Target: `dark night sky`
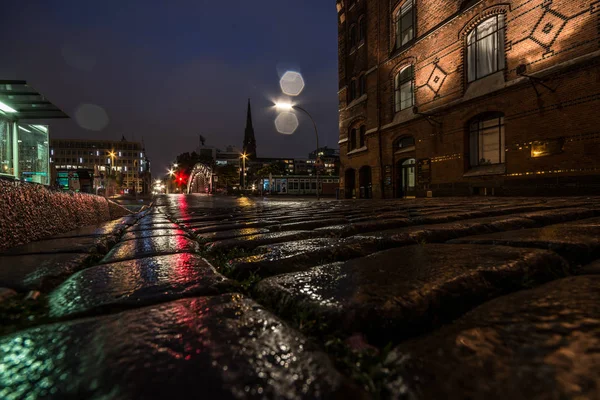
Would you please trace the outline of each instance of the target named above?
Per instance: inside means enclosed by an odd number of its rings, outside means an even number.
[[[51,136],[55,138],[99,138],[144,140],[153,165],[153,175],[162,174],[169,162],[179,153],[193,150],[198,143],[198,134],[204,134],[208,144],[220,147],[230,144],[241,148],[245,126],[247,97],[252,99],[254,125],[259,156],[305,157],[315,147],[311,122],[300,115],[300,128],[292,136],[278,134],[274,126],[273,99],[283,98],[277,81],[288,68],[303,73],[307,89],[294,101],[310,110],[318,123],[322,143],[336,148],[338,135],[337,106],[337,24],[334,1],[304,0],[213,1],[197,0],[93,1],[23,0],[9,2],[3,6],[0,30],[3,39],[0,66],[0,79],[23,79],[71,116],[70,120],[51,121]],[[97,131],[82,128],[74,117],[81,104],[94,104],[105,110],[109,121],[104,129]],[[86,123],[97,124],[96,117],[86,117]]]

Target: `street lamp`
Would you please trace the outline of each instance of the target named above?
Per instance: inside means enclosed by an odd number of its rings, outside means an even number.
[[[245,152],[241,154],[241,156],[243,164],[242,171],[242,175],[243,183],[242,188],[245,189],[245,185],[246,181],[245,182],[246,176],[245,161],[248,157],[248,156]]]
[[[310,119],[313,125],[315,131],[316,141],[316,160],[315,164],[316,176],[316,190],[317,200],[320,200],[319,185],[319,169],[317,165],[320,159],[319,156],[319,139],[317,127],[315,122],[310,113],[303,108],[299,106],[288,103],[281,103],[279,102],[275,104],[276,108],[281,111],[286,111],[299,110],[306,114]]]
[[[114,151],[108,152],[111,159],[111,167],[109,176],[112,176],[113,167],[116,172],[116,168],[114,166],[116,154]],[[114,185],[113,187],[113,197],[114,195]],[[115,177],[115,184],[116,182],[116,175]],[[109,181],[110,183],[110,179],[109,177]],[[107,191],[106,188],[105,191]]]

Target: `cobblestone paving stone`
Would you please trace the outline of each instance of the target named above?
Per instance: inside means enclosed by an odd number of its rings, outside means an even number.
[[[91,227],[62,235],[69,240],[53,254],[41,254],[36,250],[48,245],[37,241],[28,255],[0,255],[0,286],[21,292],[0,303],[0,319],[5,303],[23,302],[25,311],[1,330],[0,347],[7,356],[0,379],[0,399],[6,393],[15,393],[14,398],[40,397],[117,398],[173,398],[203,386],[215,398],[456,398],[484,398],[507,394],[532,393],[539,398],[595,398],[596,365],[584,358],[597,346],[598,330],[583,330],[586,320],[600,320],[596,306],[582,313],[575,303],[564,302],[582,322],[570,324],[564,310],[555,319],[560,342],[555,354],[576,354],[568,368],[555,368],[556,374],[539,375],[538,386],[527,389],[526,379],[503,379],[536,367],[552,336],[535,332],[542,325],[530,324],[529,337],[493,347],[506,331],[484,331],[486,312],[491,324],[511,322],[494,319],[493,310],[519,306],[520,318],[534,320],[542,308],[535,299],[546,287],[583,288],[579,296],[596,287],[590,277],[599,272],[596,231],[600,225],[600,198],[462,198],[371,201],[311,201],[287,198],[262,200],[190,196],[161,196],[150,210],[112,222],[114,230]],[[470,351],[475,354],[461,370],[460,358],[451,352],[462,350],[455,337],[470,324],[483,333]],[[65,253],[71,249],[108,237],[119,239],[91,249],[92,253]],[[512,365],[510,354],[534,353],[530,364]],[[496,370],[476,367],[498,352]],[[478,243],[490,236],[506,239],[502,246]],[[38,300],[24,300],[27,289],[43,290]],[[554,232],[554,240],[547,234],[540,245],[528,243],[542,232]],[[442,376],[449,371],[457,371],[446,384]],[[477,322],[469,316],[486,309]],[[41,303],[29,317],[30,305]],[[590,340],[579,340],[581,331]],[[482,377],[473,383],[469,375]],[[467,383],[461,393],[461,379]]]
[[[281,314],[290,316],[296,313],[309,313],[329,324],[329,329],[364,333],[369,341],[384,345],[392,341],[412,336],[432,328],[438,323],[448,321],[472,307],[498,295],[568,275],[568,267],[562,258],[550,252],[522,249],[464,245],[428,244],[422,246],[416,245],[379,252],[367,257],[316,267],[306,271],[282,275],[266,279],[259,283],[256,291],[259,299]]]
[[[531,290],[523,291],[495,299],[477,308],[455,322],[430,335],[401,344],[389,355],[387,366],[395,376],[389,380],[387,389],[390,394],[403,394],[402,398],[457,399],[600,399],[600,358],[598,353],[600,339],[600,276],[579,276],[559,280]]]
[[[449,243],[461,243],[484,244],[502,245],[518,247],[531,247],[552,250],[565,258],[574,266],[586,264],[600,257],[600,226],[592,226],[568,224],[556,224],[541,228],[521,230],[517,232],[503,232],[477,236],[471,236],[453,240]]]
[[[46,290],[51,288],[77,271],[91,259],[92,255],[88,253],[60,253],[58,254],[42,254],[15,256],[0,256],[0,286],[4,286],[12,288],[18,291],[37,290]]]
[[[235,291],[235,285],[215,270],[211,265],[196,254],[180,253],[176,254],[158,256],[95,266],[76,273],[49,295],[50,316],[57,317],[94,312],[98,313],[107,310],[118,310],[119,308],[132,307],[185,297],[212,295]]]
[[[156,237],[150,237],[142,239],[122,241],[113,248],[101,261],[101,263],[110,263],[132,259],[141,258],[152,256],[186,252],[196,252],[199,248],[199,244],[195,241],[187,237],[181,236],[160,236]]]
[[[168,236],[185,236],[190,237],[190,235],[185,231],[181,229],[157,229],[155,230],[141,230],[128,232],[124,234],[121,238],[122,241],[129,240],[144,239],[153,237]]]
[[[257,303],[238,294],[229,294],[216,297],[185,299],[104,317],[47,325],[0,338],[0,348],[4,358],[2,380],[0,384],[0,398],[48,397],[97,399],[118,398],[162,399],[187,397],[201,389],[203,397],[218,399],[267,398],[293,399],[302,396],[309,398],[361,398],[360,390],[335,370],[324,353]]]

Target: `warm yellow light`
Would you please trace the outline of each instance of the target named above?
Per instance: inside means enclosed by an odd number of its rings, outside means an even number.
[[[279,103],[279,102],[275,104],[275,106],[276,108],[282,111],[289,111],[293,110],[294,106],[290,103]]]
[[[240,155],[242,156],[241,157],[245,159],[249,156],[245,153],[244,153]]]
[[[172,169],[169,169],[168,172],[170,176],[173,176],[175,173],[176,172]]]
[[[114,157],[116,156],[116,153],[112,152],[111,153],[110,151],[109,156]]]

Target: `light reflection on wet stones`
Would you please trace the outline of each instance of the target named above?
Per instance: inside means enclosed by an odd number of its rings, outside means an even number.
[[[183,230],[179,229],[158,229],[156,230],[148,230],[127,232],[121,237],[121,241],[140,239],[162,236],[189,236],[187,232]]]
[[[63,317],[68,315],[102,311],[162,302],[184,297],[219,294],[234,289],[233,283],[221,275],[209,264],[198,255],[183,253],[145,258],[91,267],[72,276],[49,295],[50,316]]]
[[[0,348],[5,360],[0,397],[7,398],[9,394],[16,398],[39,397],[117,398],[182,398],[201,390],[212,398],[280,398],[284,399],[307,398],[364,398],[360,391],[337,372],[326,355],[320,352],[299,333],[291,329],[256,303],[239,295],[222,295],[217,297],[186,299],[108,316],[43,326],[0,338]]]
[[[101,261],[101,263],[109,263],[131,259],[139,258],[157,255],[190,252],[197,252],[199,249],[199,244],[195,241],[183,236],[161,236],[159,237],[152,237],[140,239],[124,241],[117,244]]]

